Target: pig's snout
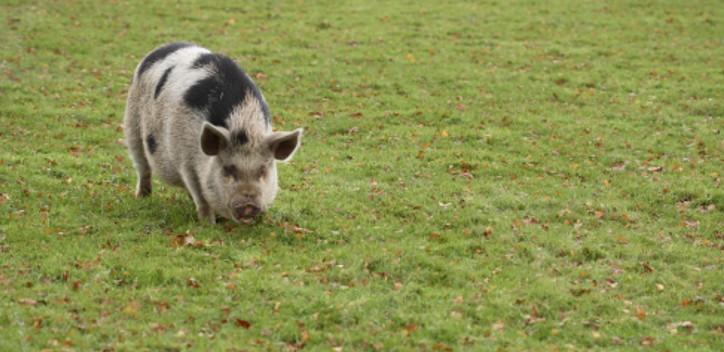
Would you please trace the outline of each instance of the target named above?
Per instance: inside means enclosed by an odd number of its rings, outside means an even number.
[[[262,209],[253,204],[248,203],[244,204],[237,204],[233,206],[234,217],[238,220],[248,224],[252,222],[260,213]]]

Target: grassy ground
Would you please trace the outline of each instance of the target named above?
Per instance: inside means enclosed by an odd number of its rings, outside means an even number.
[[[469,1],[455,4],[357,1],[335,2],[198,2],[2,1],[0,9],[0,350],[322,350],[583,350],[587,349],[720,350],[724,347],[724,194],[721,188],[724,115],[724,9],[718,1],[543,2]],[[122,143],[121,123],[127,86],[136,64],[152,47],[173,40],[193,41],[236,58],[256,79],[271,105],[276,129],[307,128],[301,150],[293,162],[280,168],[282,193],[262,224],[252,227],[200,224],[184,191],[156,183],[152,198],[137,201],[132,195],[135,174]]]

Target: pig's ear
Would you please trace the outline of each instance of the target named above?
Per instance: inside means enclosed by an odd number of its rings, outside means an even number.
[[[274,132],[265,138],[265,142],[269,147],[273,154],[275,159],[281,161],[289,161],[300,145],[303,132],[303,128],[300,128],[290,132]]]
[[[229,145],[229,140],[228,131],[223,128],[216,127],[206,122],[204,122],[201,138],[201,148],[206,155],[213,156],[218,154]]]

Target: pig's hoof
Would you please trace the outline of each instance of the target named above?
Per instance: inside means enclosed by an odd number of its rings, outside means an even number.
[[[137,185],[136,192],[135,194],[137,198],[140,198],[150,196],[152,191],[150,179],[146,181],[142,180]]]
[[[141,188],[140,188],[136,191],[135,196],[138,198],[142,198],[150,196],[152,192],[150,187],[146,188],[147,187],[143,187]]]
[[[197,214],[200,221],[208,221],[208,223],[212,224],[216,224],[216,218],[214,212],[207,208],[202,208],[197,211]]]

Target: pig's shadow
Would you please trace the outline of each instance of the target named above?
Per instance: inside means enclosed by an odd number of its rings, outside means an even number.
[[[153,192],[149,197],[137,198],[132,194],[124,197],[127,202],[126,210],[119,215],[129,221],[141,221],[145,228],[156,229],[162,232],[193,228],[199,230],[199,235],[211,240],[237,241],[242,238],[257,240],[276,237],[269,234],[279,234],[285,231],[279,224],[284,222],[285,214],[276,214],[264,213],[253,225],[240,224],[225,218],[217,217],[215,225],[198,219],[193,201],[184,191],[165,187],[154,184]]]

